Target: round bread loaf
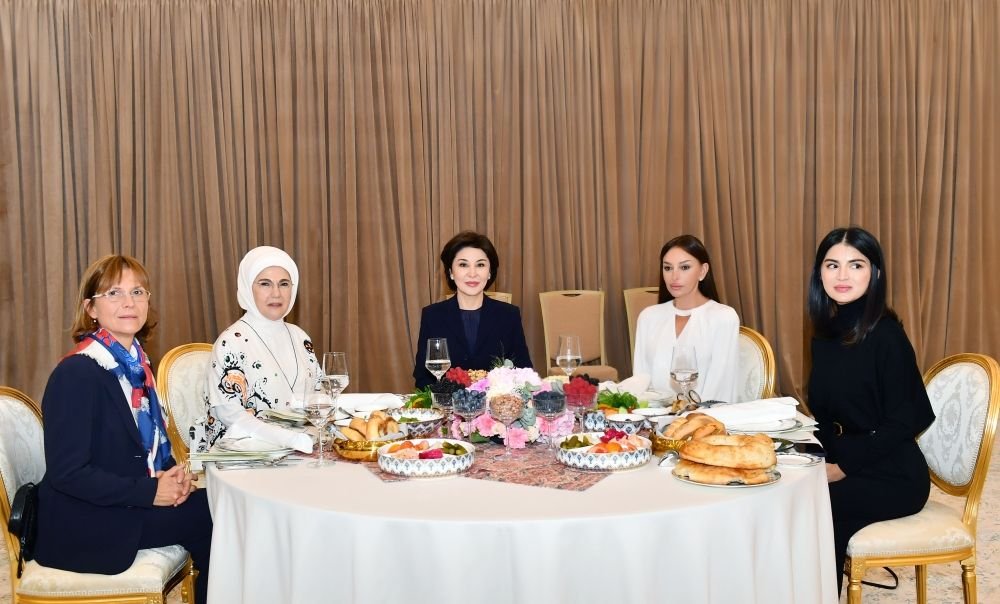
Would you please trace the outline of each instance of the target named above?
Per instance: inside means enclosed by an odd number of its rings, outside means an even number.
[[[691,413],[683,417],[678,418],[671,423],[664,432],[664,437],[669,439],[680,440],[688,438],[699,438],[714,434],[725,434],[725,426],[713,417],[700,413]]]
[[[677,464],[673,470],[674,475],[699,483],[715,485],[748,485],[763,484],[774,480],[773,469],[745,469],[715,466],[704,464],[682,459]]]
[[[726,435],[719,434],[692,439],[678,451],[682,459],[712,466],[745,469],[763,469],[773,467],[777,462],[772,439],[765,434],[745,435]]]

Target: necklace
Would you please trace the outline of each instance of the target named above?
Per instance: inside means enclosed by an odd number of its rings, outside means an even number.
[[[275,363],[279,371],[289,387],[290,391],[294,392],[294,385],[297,381],[299,368],[297,358],[295,362],[295,376],[293,380],[289,381],[288,377],[276,356],[267,343],[250,323],[242,319],[239,320],[249,327],[268,351]],[[294,355],[295,350],[294,341],[286,324],[283,324],[287,335]]]

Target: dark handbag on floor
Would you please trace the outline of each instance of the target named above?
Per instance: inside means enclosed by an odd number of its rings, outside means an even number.
[[[33,483],[28,483],[18,488],[11,505],[11,512],[8,524],[8,531],[18,538],[20,545],[17,568],[17,577],[21,578],[24,561],[32,561],[37,531],[38,491],[38,486]]]

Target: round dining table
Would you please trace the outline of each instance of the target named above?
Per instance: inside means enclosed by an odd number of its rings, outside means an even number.
[[[457,476],[385,482],[363,464],[340,460],[328,467],[314,468],[303,462],[285,467],[222,470],[208,464],[207,485],[214,525],[209,594],[211,604],[235,603],[390,602],[438,603],[609,602],[827,603],[837,601],[830,505],[823,465],[782,469],[777,483],[749,488],[710,487],[681,482],[654,459],[642,468],[611,474],[582,492]]]

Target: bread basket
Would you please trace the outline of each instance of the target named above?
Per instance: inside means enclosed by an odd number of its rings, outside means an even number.
[[[388,443],[395,442],[401,439],[396,439],[373,441],[366,440],[354,441],[337,438],[333,440],[333,448],[339,456],[345,459],[357,461],[377,461],[378,457],[378,449],[382,446]]]

